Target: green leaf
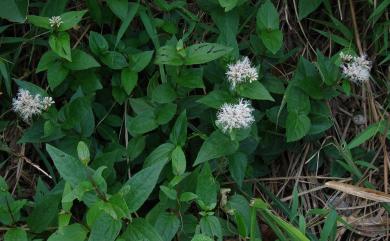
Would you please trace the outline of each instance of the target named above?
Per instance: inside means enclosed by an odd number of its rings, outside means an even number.
[[[184,87],[191,88],[204,88],[203,77],[203,68],[192,68],[190,69],[183,69],[180,73],[177,79],[177,83],[182,86]]]
[[[125,183],[124,187],[129,186],[131,190],[125,194],[124,198],[128,206],[130,212],[136,212],[142,205],[147,199],[152,192],[157,182],[159,175],[163,168],[166,163],[167,162],[163,160],[158,162],[153,165],[143,169],[130,178],[131,179]]]
[[[73,49],[75,50],[72,50],[72,62],[67,62],[65,63],[65,67],[71,70],[83,70],[98,67],[100,67],[100,64],[90,55],[83,51],[77,49]]]
[[[298,64],[296,71],[295,71],[293,80],[300,89],[301,89],[308,95],[314,99],[323,99],[325,95],[325,92],[322,86],[323,86],[320,75],[314,64],[313,64],[306,59],[302,57],[301,57]]]
[[[27,234],[25,230],[18,228],[12,228],[7,231],[4,236],[4,241],[28,241],[27,236]]]
[[[52,29],[49,22],[49,18],[47,17],[38,16],[34,15],[28,15],[27,18],[28,22],[34,25],[34,26],[39,27],[50,30]],[[1,4],[5,2],[6,1],[1,1]],[[12,0],[5,0],[8,1],[14,1]]]
[[[227,91],[221,90],[216,90],[212,91],[205,96],[201,97],[197,102],[201,103],[205,105],[215,109],[219,109],[224,103],[229,103],[234,101],[234,99],[232,95]]]
[[[331,210],[329,214],[327,216],[325,220],[326,220],[324,224],[323,228],[320,235],[320,241],[323,241],[332,240],[331,237],[335,235],[337,224],[337,218],[338,216],[336,211],[335,210]]]
[[[93,54],[94,53],[96,55],[101,55],[108,51],[109,48],[107,40],[100,34],[93,31],[90,31],[89,34],[89,47]]]
[[[93,224],[91,228],[91,232],[88,241],[114,241],[119,234],[120,231],[122,226],[122,221],[113,219],[109,214],[103,213],[96,220]]]
[[[190,240],[193,241],[214,241],[214,239],[212,239],[209,237],[205,235],[201,234],[197,234]]]
[[[183,175],[186,169],[186,160],[185,155],[181,147],[179,146],[177,146],[172,152],[171,156],[172,160],[172,165],[173,173],[176,175]]]
[[[177,198],[177,191],[175,189],[162,185],[161,184],[160,188],[163,193],[170,199],[172,200],[176,200]]]
[[[283,44],[283,33],[278,29],[274,29],[276,30],[264,30],[260,32],[260,37],[262,41],[266,48],[274,54],[276,54]]]
[[[232,48],[222,45],[214,43],[202,43],[198,44],[192,45],[187,48],[186,49],[186,53],[187,57],[185,59],[184,64],[187,65],[201,64],[209,62],[219,58],[227,54],[232,51]]]
[[[383,120],[374,124],[369,125],[367,128],[355,136],[347,145],[348,149],[352,149],[362,144],[367,141],[373,137],[383,128],[384,124]]]
[[[160,64],[171,65],[175,66],[179,66],[184,64],[184,60],[183,56],[179,55],[179,54],[177,51],[175,46],[167,45],[162,47],[161,47],[158,49],[157,50],[155,58],[154,63],[159,65]]]
[[[234,8],[235,8],[239,1],[237,0],[218,0],[219,3],[222,8],[224,8],[225,12],[227,12],[233,9]]]
[[[54,147],[49,144],[46,144],[46,149],[53,161],[56,168],[60,174],[62,178],[68,182],[74,187],[80,183],[84,181],[88,180],[87,175],[87,170],[85,166],[77,159]]]
[[[176,99],[176,95],[175,91],[171,86],[170,84],[166,83],[159,85],[153,90],[152,95],[152,100],[158,103],[169,103],[175,100]]]
[[[141,72],[150,62],[153,56],[154,51],[153,50],[151,51],[146,51],[131,55],[130,54],[131,66],[131,70],[135,72]]]
[[[259,100],[265,100],[274,101],[273,97],[272,97],[268,91],[264,86],[264,85],[257,81],[253,81],[253,82],[240,85],[237,88],[238,93],[242,96],[245,97],[252,99]]]
[[[81,11],[71,11],[60,15],[63,22],[58,29],[60,31],[64,31],[72,28],[78,24],[81,20],[84,15],[87,11],[85,10]]]
[[[193,165],[195,165],[194,166],[207,161],[213,159],[220,157],[225,156],[232,154],[237,150],[239,145],[237,141],[233,141],[226,135],[217,130],[212,133],[204,142],[201,147],[199,151],[196,159]]]
[[[84,241],[87,235],[87,231],[83,228],[83,226],[77,223],[67,226],[61,227],[46,240],[49,241]]]
[[[145,220],[141,218],[138,218],[133,220],[128,226],[126,230],[120,237],[124,240],[155,241],[164,241],[160,235],[153,226],[152,226]]]
[[[144,166],[147,167],[148,167],[160,162],[168,162],[171,156],[171,153],[175,147],[173,144],[169,143],[165,143],[160,145],[155,149],[146,157]]]
[[[148,113],[144,113],[146,114],[140,114],[133,118],[128,118],[128,122],[127,127],[128,125],[128,130],[132,136],[135,136],[149,132],[157,128],[158,124],[156,120],[155,121],[155,116]]]
[[[77,146],[77,151],[78,157],[81,162],[86,165],[89,163],[90,159],[90,154],[89,149],[86,143],[82,141],[80,141]]]
[[[68,76],[69,70],[63,66],[61,62],[53,62],[49,67],[47,73],[47,77],[48,83],[49,85],[52,90],[61,84],[66,78]]]
[[[276,8],[274,6],[270,0],[266,0],[260,7],[257,13],[256,22],[257,29],[261,31],[266,30],[275,30],[279,29],[279,15]]]
[[[288,112],[292,112],[296,111],[303,114],[307,114],[309,113],[311,109],[310,100],[308,96],[300,89],[296,87],[292,86],[288,86],[290,87],[286,90],[285,96],[286,95],[287,108]]]
[[[239,187],[243,186],[242,185],[243,180],[244,180],[248,162],[247,157],[244,153],[238,152],[229,157],[229,171],[232,177]]]
[[[170,213],[162,212],[158,217],[154,225],[154,226],[156,230],[161,236],[164,241],[169,241],[173,240],[180,227],[180,222],[179,218],[175,215]]]
[[[42,71],[46,70],[52,65],[59,59],[59,56],[52,51],[48,50],[50,51],[45,52],[40,59],[36,70],[36,73],[38,73]]]
[[[70,46],[70,38],[68,33],[66,32],[57,32],[59,33],[54,33],[50,35],[49,40],[49,44],[52,50],[61,57],[67,59],[68,61],[72,61],[71,51]]]
[[[21,23],[25,22],[28,8],[28,0],[4,0],[0,1],[0,18],[4,18],[12,22],[17,22]]]
[[[299,113],[296,111],[292,111],[294,112],[289,112],[287,116],[286,127],[287,142],[297,141],[298,140],[302,138],[309,132],[311,124],[310,120],[306,114]]]
[[[58,209],[61,199],[61,193],[49,193],[44,196],[40,201],[36,203],[34,208],[28,217],[27,222],[28,226],[32,231],[36,233],[40,233],[44,231],[51,225],[58,215]]]
[[[184,110],[179,116],[176,121],[171,131],[170,136],[170,140],[173,144],[181,146],[184,146],[187,139],[187,125],[188,127],[187,120],[186,111]]]
[[[100,56],[100,60],[110,68],[113,69],[120,69],[124,68],[129,65],[128,64],[125,57],[120,53],[115,51],[109,51]]]
[[[137,84],[138,78],[138,73],[128,68],[124,68],[121,72],[121,84],[125,91],[127,95],[131,95],[130,94]]]
[[[298,12],[299,20],[301,20],[308,16],[311,13],[317,9],[321,4],[323,0],[299,0],[298,7]]]
[[[126,0],[107,0],[107,2],[108,6],[115,15],[123,21],[128,13],[128,1]]]
[[[339,76],[339,68],[330,60],[332,59],[327,58],[319,51],[317,51],[317,67],[323,81],[326,85],[331,86],[338,82]]]
[[[215,216],[204,216],[206,217],[202,217],[200,221],[200,227],[203,233],[207,234],[209,236],[214,237],[214,236],[218,237],[218,240],[222,240],[222,228],[220,223],[217,217]]]
[[[129,3],[128,7],[129,9],[124,19],[122,19],[122,23],[118,31],[117,38],[116,37],[115,47],[118,45],[121,39],[125,33],[133,19],[138,11],[140,5],[138,4],[140,3]],[[127,4],[127,1],[124,2]]]
[[[177,106],[176,104],[170,103],[164,103],[166,104],[162,104],[156,107],[155,112],[156,119],[157,124],[162,125],[164,125],[168,123],[174,116],[176,112]]]
[[[205,163],[202,169],[197,178],[197,180],[196,193],[199,199],[198,202],[203,210],[211,210],[215,208],[217,203],[217,193],[218,185],[212,174],[209,163]]]

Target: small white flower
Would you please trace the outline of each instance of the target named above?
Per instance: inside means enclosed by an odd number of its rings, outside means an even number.
[[[232,64],[228,65],[228,71],[226,72],[227,78],[230,83],[232,89],[234,89],[237,85],[245,82],[249,82],[250,83],[257,80],[258,78],[258,72],[256,68],[251,66],[251,63],[248,57],[244,57],[243,59],[238,61],[234,64]]]
[[[252,113],[253,109],[249,102],[245,100],[240,99],[238,104],[232,104],[226,103],[222,105],[217,114],[217,118],[216,123],[221,126],[222,129],[225,133],[233,130],[234,129],[247,128],[255,121],[254,117]]]
[[[19,89],[18,93],[16,98],[13,98],[12,108],[25,122],[29,122],[33,116],[39,115],[41,114],[43,110],[47,110],[54,102],[51,97],[46,97],[42,98],[39,94],[35,95],[31,95],[29,91],[23,89]]]
[[[348,78],[351,81],[355,83],[360,84],[368,81],[370,76],[370,72],[372,65],[371,61],[367,60],[367,56],[363,55],[359,57],[355,57],[351,55],[342,53],[340,53],[340,57],[343,62],[341,66],[344,76]]]
[[[63,22],[61,18],[61,16],[51,16],[53,17],[49,18],[49,23],[52,28],[59,28],[60,26]]]

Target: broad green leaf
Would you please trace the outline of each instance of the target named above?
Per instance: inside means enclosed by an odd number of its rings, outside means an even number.
[[[156,230],[160,235],[164,241],[169,241],[173,240],[180,227],[180,219],[175,215],[170,213],[164,212],[160,214],[155,222],[154,226]]]
[[[136,212],[142,205],[147,199],[152,192],[157,182],[160,172],[166,163],[164,160],[158,162],[151,166],[145,168],[138,172],[127,181],[124,187],[128,186],[131,190],[125,194],[124,198],[128,206],[130,212]]]
[[[171,86],[170,84],[166,83],[159,85],[153,90],[152,95],[152,100],[158,103],[169,103],[175,100],[176,99],[176,95],[175,91]]]
[[[153,50],[151,51],[146,51],[135,54],[130,55],[131,64],[130,66],[131,70],[135,72],[139,72],[146,68],[147,66],[150,62],[153,56],[154,51]]]
[[[53,222],[57,218],[59,205],[61,200],[61,193],[49,193],[44,196],[40,201],[36,203],[34,208],[28,217],[27,222],[28,226],[33,232],[38,233],[44,232]]]
[[[192,45],[187,48],[186,49],[186,53],[187,57],[185,59],[184,64],[187,65],[201,64],[209,62],[219,58],[230,52],[231,52],[232,48],[222,45],[214,43],[202,43],[198,44]]]
[[[227,12],[231,10],[236,7],[237,3],[238,5],[239,0],[218,0],[219,3],[222,8],[224,8],[225,12]]]
[[[198,202],[203,210],[211,210],[215,208],[217,203],[217,193],[218,185],[212,174],[209,163],[205,163],[202,169],[197,178],[196,194],[198,197]]]
[[[45,52],[40,59],[36,70],[36,73],[38,73],[42,71],[46,70],[52,65],[59,59],[59,56],[52,51],[48,50],[50,51]]]
[[[142,114],[138,115],[137,116],[132,118],[128,118],[128,125],[127,123],[128,130],[132,136],[134,136],[146,133],[151,131],[157,128],[158,124],[156,120],[154,115],[151,115],[147,113],[146,114]]]
[[[72,62],[67,62],[65,63],[65,67],[71,70],[83,70],[98,67],[100,67],[100,64],[90,55],[83,51],[77,49],[73,49],[75,50],[72,50]]]
[[[298,6],[298,10],[299,20],[301,20],[308,16],[311,13],[317,9],[321,4],[323,0],[299,0]]]
[[[268,91],[264,86],[264,85],[257,81],[253,81],[252,83],[246,83],[238,86],[237,89],[238,92],[241,96],[246,97],[250,99],[261,100],[265,100],[274,101],[273,97],[272,97]]]
[[[289,87],[286,91],[285,95],[286,95],[287,108],[288,112],[292,112],[296,111],[303,114],[307,114],[309,113],[311,109],[310,100],[308,96],[300,89],[294,86],[289,86]]]
[[[126,17],[128,13],[128,1],[126,0],[107,0],[107,2],[108,6],[115,15],[123,21]]]
[[[193,241],[214,241],[214,239],[212,239],[209,237],[205,235],[201,234],[197,234],[190,240]]]
[[[162,185],[161,184],[160,189],[168,198],[172,200],[176,200],[177,198],[177,191],[175,189]]]
[[[122,226],[122,221],[113,219],[109,214],[103,213],[96,220],[93,224],[91,228],[91,232],[88,241],[114,241],[119,234],[120,231]]]
[[[273,4],[270,0],[266,0],[260,7],[257,13],[256,22],[257,29],[261,31],[266,30],[275,30],[279,29],[279,15],[276,8],[275,8]]]
[[[77,159],[54,147],[49,144],[46,144],[46,149],[53,161],[56,168],[60,174],[62,178],[68,182],[74,187],[80,183],[84,181],[88,180],[87,175],[87,170],[85,166]]]
[[[67,59],[68,61],[72,61],[71,51],[70,46],[70,38],[68,33],[66,32],[57,32],[59,33],[54,33],[50,35],[49,40],[49,44],[52,50],[61,57]]]
[[[333,85],[338,81],[339,77],[339,68],[330,60],[332,59],[327,58],[319,51],[317,51],[317,67],[323,81],[326,85],[331,86]]]
[[[25,22],[28,9],[28,0],[1,0],[0,3],[0,18],[4,18],[12,22],[17,22],[21,23]]]
[[[242,185],[243,180],[244,180],[248,162],[246,155],[243,153],[239,152],[234,154],[229,157],[229,171],[232,177],[239,187],[243,186]]]
[[[107,51],[107,52],[100,56],[100,60],[110,68],[113,69],[117,70],[118,69],[122,69],[129,65],[128,64],[125,57],[120,53],[115,51]]]
[[[47,17],[38,16],[34,15],[28,15],[27,18],[28,22],[32,24],[37,27],[39,27],[50,30],[52,29],[49,22],[49,18]],[[5,0],[8,1],[15,1],[13,0]],[[4,3],[2,0],[1,3]]]
[[[25,230],[18,228],[12,228],[7,231],[4,236],[4,241],[28,241],[27,236],[27,234]]]
[[[184,146],[187,139],[187,126],[188,126],[186,113],[185,109],[179,116],[176,121],[171,131],[170,136],[170,140],[173,144],[181,146]]]
[[[192,68],[188,69],[184,69],[182,70],[177,78],[177,83],[182,86],[184,87],[191,88],[204,88],[203,77],[203,69],[201,68]]]
[[[125,17],[122,19],[122,23],[118,31],[118,33],[116,39],[115,46],[117,46],[128,28],[128,27],[132,21],[135,16],[137,12],[139,7],[139,3],[128,3],[128,10]],[[109,2],[116,2],[119,0],[113,0],[115,1],[110,0]],[[127,3],[127,1],[123,1],[125,2],[126,5]],[[113,9],[113,7],[110,8]]]
[[[121,72],[121,84],[127,94],[130,95],[130,94],[137,84],[138,78],[138,73],[128,68],[124,68]]]
[[[83,226],[77,223],[67,226],[61,227],[46,240],[49,241],[84,241],[86,237],[87,233],[87,232]]]
[[[217,109],[221,107],[224,103],[229,103],[234,101],[234,99],[232,95],[227,91],[223,90],[216,90],[212,91],[205,96],[201,97],[197,102],[201,103],[212,108]]]
[[[200,221],[200,226],[202,233],[206,234],[209,236],[218,238],[218,240],[222,240],[222,228],[220,223],[217,217],[215,216],[204,216],[206,217],[202,217]]]
[[[171,153],[175,147],[176,146],[170,143],[165,143],[160,145],[155,149],[146,157],[144,166],[147,167],[149,167],[155,164],[160,162],[164,162],[167,163],[171,156]]]
[[[226,135],[217,130],[212,133],[204,142],[201,147],[199,151],[196,159],[193,165],[195,165],[194,166],[207,161],[213,159],[232,154],[237,150],[239,145],[237,141],[232,141],[229,136]]]
[[[48,83],[50,87],[52,90],[58,86],[65,80],[68,75],[69,71],[67,68],[65,68],[61,62],[54,62],[48,67],[47,76]]]
[[[260,38],[267,49],[273,53],[274,54],[276,54],[283,44],[283,33],[278,29],[274,29],[276,30],[264,30],[260,32]]]
[[[58,29],[59,31],[63,31],[68,30],[76,26],[81,20],[84,15],[87,11],[85,10],[81,11],[71,11],[60,15],[63,22]]]
[[[145,220],[141,218],[138,218],[133,220],[128,226],[126,230],[120,237],[120,238],[124,240],[128,240],[151,241],[164,241],[160,235],[152,225],[151,225]]]
[[[101,55],[108,51],[108,47],[109,48],[107,40],[100,34],[93,31],[90,31],[89,34],[89,47],[93,54],[94,53],[96,55]]]
[[[294,81],[298,87],[304,91],[305,93],[314,99],[323,99],[325,95],[325,92],[323,86],[323,82],[321,81],[321,77],[319,73],[314,64],[313,64],[306,59],[302,57],[300,58],[297,68],[294,74]]]
[[[171,156],[172,160],[172,169],[174,174],[177,175],[181,175],[185,172],[186,168],[186,158],[184,153],[181,147],[179,146],[177,146],[172,152]]]
[[[172,120],[176,112],[177,106],[176,104],[170,103],[164,103],[166,104],[162,104],[156,107],[155,112],[156,119],[157,124],[161,125],[165,125],[166,124],[171,120]]]
[[[298,140],[302,138],[309,132],[311,124],[311,122],[307,115],[302,113],[299,113],[295,111],[288,113],[286,124],[286,130],[287,142],[297,141]]]
[[[179,54],[177,51],[175,46],[167,45],[165,46],[163,46],[158,49],[157,49],[155,58],[154,63],[157,64],[161,64],[170,65],[179,66],[184,64],[184,60],[183,56],[179,55]]]

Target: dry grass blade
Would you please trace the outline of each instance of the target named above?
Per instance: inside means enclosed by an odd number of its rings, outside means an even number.
[[[352,185],[338,182],[334,181],[330,181],[325,183],[325,186],[345,193],[359,197],[370,200],[380,202],[390,202],[390,195],[376,190],[365,188],[359,187]]]

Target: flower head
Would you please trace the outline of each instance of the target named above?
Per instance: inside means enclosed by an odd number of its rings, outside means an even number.
[[[340,57],[343,62],[341,65],[342,70],[344,75],[351,81],[359,84],[368,81],[370,76],[370,72],[372,65],[371,61],[367,60],[367,56],[365,55],[359,56],[361,57],[356,57],[348,54],[340,53]]]
[[[42,98],[39,94],[35,95],[30,94],[29,90],[19,89],[18,93],[16,98],[13,99],[12,108],[25,122],[29,122],[33,116],[40,115],[43,111],[48,109],[54,102],[51,97],[46,97]]]
[[[254,117],[252,113],[253,109],[250,103],[246,100],[240,99],[238,104],[233,104],[226,103],[222,105],[217,114],[217,118],[216,123],[222,127],[223,132],[228,132],[234,129],[247,128],[255,121]]]
[[[51,16],[53,17],[49,18],[49,23],[52,28],[59,28],[60,26],[63,22],[61,16]]]
[[[228,80],[230,83],[232,89],[234,89],[237,85],[245,82],[249,82],[250,83],[257,80],[258,78],[258,72],[256,68],[251,66],[251,63],[248,57],[244,57],[243,59],[238,61],[234,64],[232,64],[228,65],[228,70],[226,73]]]

